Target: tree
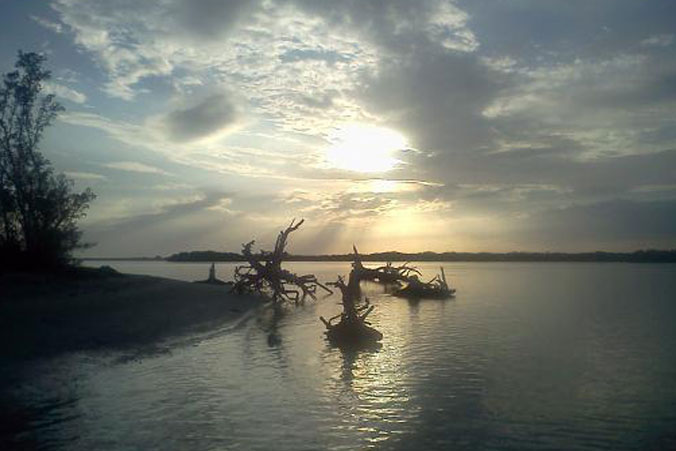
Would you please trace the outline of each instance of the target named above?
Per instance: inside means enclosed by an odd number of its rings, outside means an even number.
[[[71,251],[80,246],[81,233],[77,226],[77,220],[83,217],[95,195],[89,188],[79,193],[73,192],[73,182],[61,174],[55,174],[51,164],[38,150],[39,144],[45,130],[64,109],[51,94],[43,94],[44,83],[52,74],[42,67],[46,57],[36,53],[25,53],[20,50],[14,71],[4,74],[0,91],[0,268],[30,267],[35,268],[52,267],[71,263]]]

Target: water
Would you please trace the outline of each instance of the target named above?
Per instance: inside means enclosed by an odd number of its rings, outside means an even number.
[[[10,397],[29,426],[17,437],[23,445],[51,449],[244,449],[248,450],[381,449],[676,449],[676,422],[676,266],[578,263],[444,263],[449,281],[459,290],[455,300],[411,302],[386,295],[375,285],[366,288],[376,309],[369,318],[385,335],[380,352],[345,353],[327,346],[318,316],[332,316],[341,310],[333,297],[290,310],[276,322],[265,312],[238,326],[184,339],[169,352],[129,361],[117,356],[69,355],[18,368]],[[127,272],[162,275],[189,280],[205,278],[209,265],[156,262],[113,262],[112,266]],[[290,263],[289,268],[300,273],[312,272],[325,281],[347,273],[347,263]],[[227,279],[233,264],[217,265],[218,276]],[[436,273],[438,264],[420,264],[428,278]],[[271,347],[266,337],[274,329],[282,342]]]

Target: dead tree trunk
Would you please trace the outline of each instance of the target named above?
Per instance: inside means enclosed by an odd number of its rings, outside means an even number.
[[[286,253],[285,249],[289,235],[303,224],[304,220],[300,220],[297,224],[294,219],[287,228],[279,233],[273,252],[261,251],[255,254],[251,251],[255,241],[243,245],[242,255],[246,258],[248,265],[235,267],[235,271],[233,291],[237,293],[252,293],[265,296],[269,295],[274,302],[292,301],[297,304],[304,301],[308,296],[315,300],[317,287],[321,288],[327,292],[332,293],[330,289],[319,282],[315,276],[311,274],[300,276],[290,272],[281,266]]]

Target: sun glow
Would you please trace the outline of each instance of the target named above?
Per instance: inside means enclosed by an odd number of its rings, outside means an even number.
[[[403,135],[393,130],[385,128],[358,124],[353,124],[336,129],[329,139],[331,143],[330,147],[326,150],[326,158],[331,165],[337,168],[359,172],[383,172],[393,169],[399,162],[394,155],[395,151],[407,147],[407,142]]]

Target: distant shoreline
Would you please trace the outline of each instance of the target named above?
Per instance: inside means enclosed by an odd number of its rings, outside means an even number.
[[[366,254],[361,254],[362,261],[375,262],[389,261],[396,262],[414,261],[421,262],[614,262],[637,263],[676,263],[676,250],[640,250],[632,252],[607,252],[603,251],[576,253],[546,252],[520,252],[498,253],[481,252],[477,253],[463,252],[450,252],[438,253],[434,252],[404,253],[395,251]],[[157,261],[180,262],[241,262],[245,261],[241,254],[230,252],[202,251],[179,252],[166,258],[159,257],[103,258],[82,258],[83,261]],[[285,261],[296,262],[347,262],[352,261],[352,254],[334,254],[332,255],[288,255]]]

